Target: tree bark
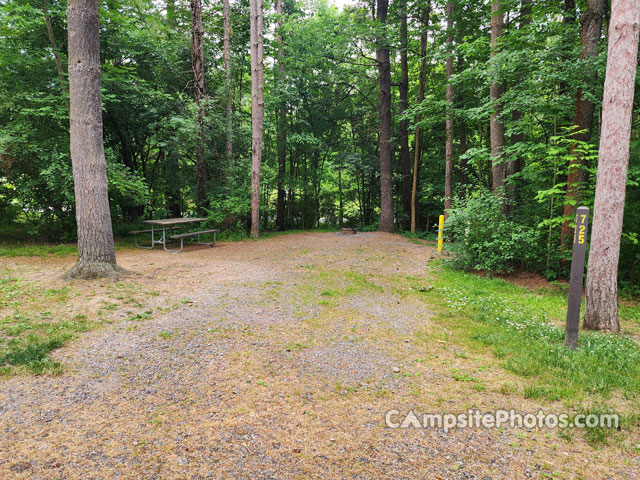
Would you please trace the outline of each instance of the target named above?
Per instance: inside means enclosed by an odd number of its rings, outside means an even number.
[[[386,34],[386,19],[388,8],[388,0],[377,0],[377,7],[376,18],[381,33],[377,36],[376,59],[378,64],[380,95],[380,125],[379,134],[380,156],[381,200],[379,231],[388,232],[394,232],[393,187],[390,135],[391,115],[391,90],[390,57]]]
[[[499,82],[495,57],[499,50],[499,42],[504,26],[504,19],[500,0],[493,0],[491,6],[491,66],[493,78],[490,88],[490,96],[492,107],[492,112],[490,118],[490,131],[492,166],[492,186],[493,192],[497,194],[504,189],[504,181],[506,174],[506,166],[502,159],[502,155],[505,142],[505,131],[504,124],[500,116],[502,109],[501,98],[503,91],[503,87]]]
[[[411,202],[412,179],[411,172],[411,161],[409,147],[408,124],[408,120],[400,120],[399,126],[400,159],[402,174],[401,194],[403,210],[408,219],[405,222],[404,228],[410,228]],[[408,46],[407,21],[407,9],[406,0],[403,0],[401,8],[400,43],[401,77],[399,85],[399,94],[400,98],[399,107],[399,114],[402,115],[408,107],[408,91],[409,85],[407,52]]]
[[[251,53],[251,92],[252,150],[251,202],[251,237],[256,239],[259,235],[259,225],[260,219],[259,215],[260,193],[260,175],[262,152],[264,105],[264,76],[263,53],[263,0],[250,0],[250,31]]]
[[[229,185],[229,180],[228,169],[230,168],[233,157],[233,115],[232,78],[230,54],[232,30],[231,32],[230,5],[229,0],[223,0],[223,27],[224,31],[223,38],[223,51],[225,78],[226,112],[225,110],[226,121],[225,164],[223,170],[223,180],[226,185]]]
[[[203,39],[204,31],[202,23],[202,7],[201,0],[191,0],[192,38],[192,66],[194,77],[194,96],[198,111],[199,138],[196,148],[196,204],[200,214],[203,214],[206,200],[206,183],[208,172],[205,155],[205,140],[206,142],[204,119],[205,115],[204,102],[205,91],[204,70]]]
[[[615,332],[620,330],[617,301],[617,277],[628,165],[635,80],[636,75],[640,18],[640,3],[636,0],[612,0],[606,75],[604,87],[601,133],[592,232],[587,275],[584,328]]]
[[[446,141],[445,150],[446,154],[445,163],[445,177],[444,210],[445,220],[448,216],[448,213],[452,206],[453,186],[453,156],[454,152],[453,137],[453,118],[451,110],[453,105],[453,86],[451,83],[451,78],[453,74],[453,22],[454,0],[447,1],[447,42],[448,52],[445,64],[446,76],[447,83],[446,90],[446,102],[447,104],[445,125]]]
[[[68,61],[70,104],[70,148],[73,172],[78,238],[78,260],[74,267],[65,274],[65,278],[91,278],[106,277],[117,278],[123,271],[116,263],[116,259],[109,204],[106,160],[104,155],[101,95],[101,74],[99,32],[99,9],[97,0],[69,0],[67,12],[68,28]]]
[[[419,124],[422,116],[416,115],[416,124],[414,138],[414,156],[412,180],[411,207],[411,232],[415,233],[418,222],[418,197],[417,192],[421,152],[421,130]],[[431,6],[428,0],[421,19],[421,25],[422,29],[421,36],[420,59],[419,87],[417,104],[422,104],[424,97],[426,78],[426,51],[428,36],[428,26]]]
[[[561,229],[561,244],[566,247],[570,244],[573,230],[570,223],[575,215],[575,211],[581,199],[587,177],[585,160],[576,150],[576,144],[572,144],[570,148],[571,158],[568,171],[565,203],[563,211],[566,218]],[[582,19],[582,37],[581,60],[588,58],[595,58],[598,54],[598,45],[600,38],[602,26],[602,20],[605,14],[606,4],[605,0],[588,0],[586,9]],[[575,114],[573,123],[579,131],[572,137],[577,141],[586,142],[590,139],[595,108],[595,104],[586,97],[582,89],[578,89],[577,93]],[[593,69],[587,74],[586,82],[588,86],[593,86],[597,80],[597,73]]]
[[[277,189],[277,204],[276,225],[280,231],[285,230],[285,207],[286,193],[284,187],[286,171],[286,117],[287,113],[285,100],[281,99],[280,101],[278,125],[278,166]],[[284,45],[282,33],[283,17],[283,7],[282,0],[277,0],[276,6],[278,17],[276,28],[276,41],[278,45],[278,84],[282,86],[285,78],[284,51]]]

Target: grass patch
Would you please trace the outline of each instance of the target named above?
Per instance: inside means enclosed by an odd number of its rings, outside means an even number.
[[[61,368],[60,363],[49,359],[50,352],[60,347],[79,333],[87,331],[98,322],[90,320],[86,313],[69,313],[69,306],[76,294],[67,285],[55,288],[37,288],[36,284],[17,277],[11,270],[5,270],[0,278],[0,307],[3,313],[0,319],[0,375],[10,375],[23,372],[36,374],[60,372]]]
[[[11,257],[45,257],[51,255],[58,256],[73,255],[77,255],[77,246],[74,244],[61,244],[57,245],[39,244],[30,244],[17,243],[13,244],[4,244],[0,245],[0,256]]]
[[[448,307],[441,316],[463,341],[477,348],[483,346],[489,347],[505,369],[530,380],[530,384],[524,387],[524,397],[538,399],[576,401],[587,395],[596,395],[606,398],[619,391],[625,398],[636,398],[640,390],[640,347],[635,341],[623,335],[603,334],[595,332],[580,332],[578,349],[572,351],[564,347],[564,328],[553,324],[550,319],[564,316],[566,305],[564,297],[554,294],[536,294],[500,279],[483,278],[441,265],[433,280],[436,293],[444,297]]]
[[[385,291],[382,287],[373,282],[373,276],[355,271],[324,270],[314,269],[309,271],[307,276],[308,282],[301,283],[299,288],[305,292],[299,297],[308,303],[318,304],[318,296],[321,297],[320,304],[325,305],[330,304],[329,299],[335,299],[352,295],[366,291],[381,292]]]
[[[7,348],[3,349],[0,355],[0,368],[3,373],[12,373],[7,367],[20,367],[31,373],[37,374],[41,374],[45,372],[56,373],[61,369],[60,363],[49,359],[49,352],[60,347],[70,338],[70,334],[57,334],[50,338],[42,338],[31,335],[26,341],[14,340],[9,341]]]
[[[50,256],[62,257],[65,256],[73,256],[77,255],[77,246],[75,243],[55,244],[15,242],[17,243],[0,243],[0,257],[39,257],[44,258]],[[128,248],[136,248],[133,239],[126,238],[116,242],[115,249],[120,250]]]

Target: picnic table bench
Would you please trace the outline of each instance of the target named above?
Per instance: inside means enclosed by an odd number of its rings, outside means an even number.
[[[135,235],[135,243],[137,248],[153,249],[155,245],[162,245],[164,250],[175,253],[179,253],[183,251],[185,238],[193,237],[197,237],[197,243],[203,245],[215,246],[217,229],[200,230],[200,223],[208,220],[205,218],[193,218],[185,217],[183,218],[175,218],[151,220],[146,220],[142,222],[148,224],[152,227],[144,230],[135,230],[128,233]],[[171,232],[181,229],[181,227],[193,223],[197,223],[197,231],[181,233],[171,235]],[[140,245],[138,241],[138,234],[151,233],[151,244],[148,246]],[[167,239],[172,240],[180,240],[180,250],[167,248]],[[200,235],[213,234],[213,243],[200,242]],[[160,237],[156,239],[156,232],[160,232],[161,228],[161,232]]]
[[[185,238],[197,236],[197,244],[208,245],[212,247],[216,245],[216,233],[219,231],[216,229],[208,229],[210,230],[205,230],[185,233],[173,235],[168,238],[175,240],[180,240],[180,249],[176,252],[181,252],[184,247],[183,243]],[[205,242],[200,242],[200,235],[210,234],[213,233],[213,242],[212,244]]]

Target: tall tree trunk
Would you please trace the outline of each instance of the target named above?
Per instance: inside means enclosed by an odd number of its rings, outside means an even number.
[[[43,0],[42,10],[47,31],[47,36],[51,46],[54,57],[56,68],[61,89],[65,94],[69,93],[67,84],[64,73],[57,43],[54,34],[48,7],[48,0]]]
[[[563,12],[562,23],[566,25],[573,24],[576,20],[576,9],[575,0],[564,0],[563,8]],[[559,87],[559,95],[566,95],[569,90],[569,85],[565,80],[561,80]],[[568,57],[566,53],[562,53],[561,57],[563,61],[567,61]],[[571,47],[568,44],[567,49]]]
[[[459,162],[458,184],[463,185],[467,182],[466,174],[467,164],[467,160],[461,157],[468,151],[466,122],[464,118],[461,118],[458,123],[459,137],[459,153],[460,157]],[[456,95],[456,101],[459,108],[464,109],[464,98],[458,88]],[[457,73],[460,74],[464,70],[462,57],[458,57],[457,62]],[[463,190],[460,194],[464,194]]]
[[[617,277],[628,165],[635,80],[636,75],[640,18],[640,3],[636,0],[612,0],[606,75],[604,87],[601,134],[598,164],[593,223],[587,277],[584,328],[616,332],[620,329],[618,317],[617,294]]]
[[[500,0],[493,0],[491,6],[491,64],[493,79],[490,88],[490,97],[492,105],[492,112],[490,118],[490,131],[492,166],[492,188],[495,193],[499,193],[504,187],[504,181],[506,173],[506,167],[502,157],[505,140],[505,130],[503,120],[500,118],[502,109],[501,98],[503,91],[503,87],[499,82],[495,57],[499,50],[498,43],[502,34],[504,23],[502,8]]]
[[[176,27],[175,4],[175,0],[166,0],[166,15],[167,25],[172,28]]]
[[[570,151],[572,158],[569,164],[564,212],[566,219],[561,228],[561,242],[562,246],[568,246],[572,237],[572,228],[570,223],[573,219],[577,205],[581,200],[587,176],[585,160],[576,150],[576,144],[571,144]],[[598,47],[606,5],[606,0],[588,0],[586,9],[582,18],[582,37],[581,60],[597,57],[598,53]],[[593,122],[595,104],[586,97],[582,89],[578,89],[575,110],[574,123],[579,131],[573,137],[576,141],[585,142],[590,139]],[[588,72],[586,80],[587,86],[593,86],[597,80],[597,74],[594,68]]]
[[[69,0],[67,12],[68,28],[68,62],[70,101],[70,148],[73,172],[78,238],[78,260],[74,267],[65,274],[65,278],[79,278],[116,277],[124,270],[117,266],[109,205],[107,173],[103,142],[103,128],[100,85],[101,75],[99,32],[99,9],[97,0]]]
[[[229,169],[231,165],[233,157],[233,108],[232,85],[231,80],[232,76],[230,54],[232,28],[231,30],[230,8],[230,4],[229,0],[223,0],[223,27],[224,31],[223,38],[223,51],[225,78],[226,112],[226,132],[225,155],[225,164],[222,170],[224,183],[229,186]]]
[[[452,206],[452,199],[453,193],[452,189],[453,177],[453,153],[454,148],[453,143],[453,118],[451,110],[453,105],[453,86],[451,83],[451,78],[453,74],[453,22],[454,0],[447,1],[447,44],[448,50],[445,65],[447,83],[446,90],[446,101],[447,105],[445,126],[446,140],[445,177],[444,210],[445,219],[448,217],[448,213]]]
[[[250,30],[251,52],[251,100],[252,146],[251,204],[251,238],[257,238],[259,234],[260,175],[263,135],[264,95],[263,35],[263,0],[250,0]]]
[[[575,0],[564,0],[563,11],[563,23],[568,24],[574,22],[576,19],[576,9]]]
[[[524,131],[517,126],[524,119],[524,113],[520,110],[512,110],[512,121],[516,130],[511,136],[511,145],[515,145],[524,141]],[[519,26],[520,30],[526,28],[531,22],[532,4],[532,0],[521,0]],[[507,178],[520,172],[523,166],[521,157],[519,155],[515,160],[511,160],[506,163],[506,170],[505,175]],[[512,206],[516,199],[516,187],[512,180],[507,187],[507,193]],[[516,76],[516,80],[519,84],[522,80],[522,75],[519,71]]]
[[[204,70],[203,39],[204,31],[202,23],[202,7],[201,0],[191,0],[192,38],[192,66],[194,77],[194,94],[195,100],[198,110],[199,139],[196,147],[196,205],[201,215],[204,211],[206,199],[206,183],[208,172],[205,155],[205,140],[206,142],[204,119],[205,115],[204,102],[205,91]]]
[[[391,89],[390,58],[386,32],[386,19],[388,8],[388,0],[377,0],[377,20],[382,33],[377,37],[376,56],[379,73],[380,101],[380,126],[379,135],[380,157],[381,205],[380,214],[379,231],[388,232],[394,232],[393,185],[390,136],[391,116]]]
[[[411,232],[415,233],[418,222],[418,197],[417,192],[421,152],[421,130],[419,124],[422,116],[416,115],[416,124],[414,138],[414,157],[412,178],[411,209]],[[422,12],[421,25],[420,69],[419,78],[419,89],[418,93],[417,104],[421,104],[424,99],[425,86],[426,80],[426,51],[428,36],[428,26],[431,7],[430,0],[428,0],[426,6]]]
[[[405,222],[404,228],[410,227],[412,179],[411,174],[411,161],[409,147],[408,124],[408,120],[400,120],[399,126],[400,159],[402,174],[401,194],[403,210],[408,219]],[[401,66],[401,77],[399,85],[400,102],[399,103],[399,114],[403,114],[408,107],[408,91],[409,85],[407,52],[408,46],[407,23],[407,10],[406,0],[403,0],[400,14],[401,18],[400,33],[401,48],[400,52]]]
[[[286,193],[284,187],[286,171],[286,103],[282,98],[280,101],[278,125],[278,166],[277,189],[277,205],[276,224],[281,232],[285,229],[285,205]],[[284,45],[282,33],[283,17],[283,7],[282,0],[277,0],[276,4],[277,8],[278,19],[276,27],[276,41],[278,45],[278,84],[282,86],[285,78],[284,53]]]

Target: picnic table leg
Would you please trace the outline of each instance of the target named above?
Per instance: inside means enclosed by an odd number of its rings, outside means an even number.
[[[200,235],[197,235],[197,243],[203,245],[207,245],[211,247],[215,246],[216,242],[216,232],[213,232],[213,244],[212,244],[209,242],[201,242],[200,239]],[[201,225],[200,227],[201,222],[198,222],[198,230],[201,230]]]
[[[163,224],[163,231],[162,242],[164,250],[170,252],[175,253],[179,253],[183,251],[183,238],[180,239],[180,244],[181,242],[180,248],[179,250],[171,249],[167,248],[166,243],[165,227]]]
[[[137,248],[148,249],[153,249],[155,244],[154,239],[153,225],[152,224],[151,235],[151,245],[149,246],[144,246],[139,244],[138,239],[138,233],[134,233],[135,240],[135,244]]]

